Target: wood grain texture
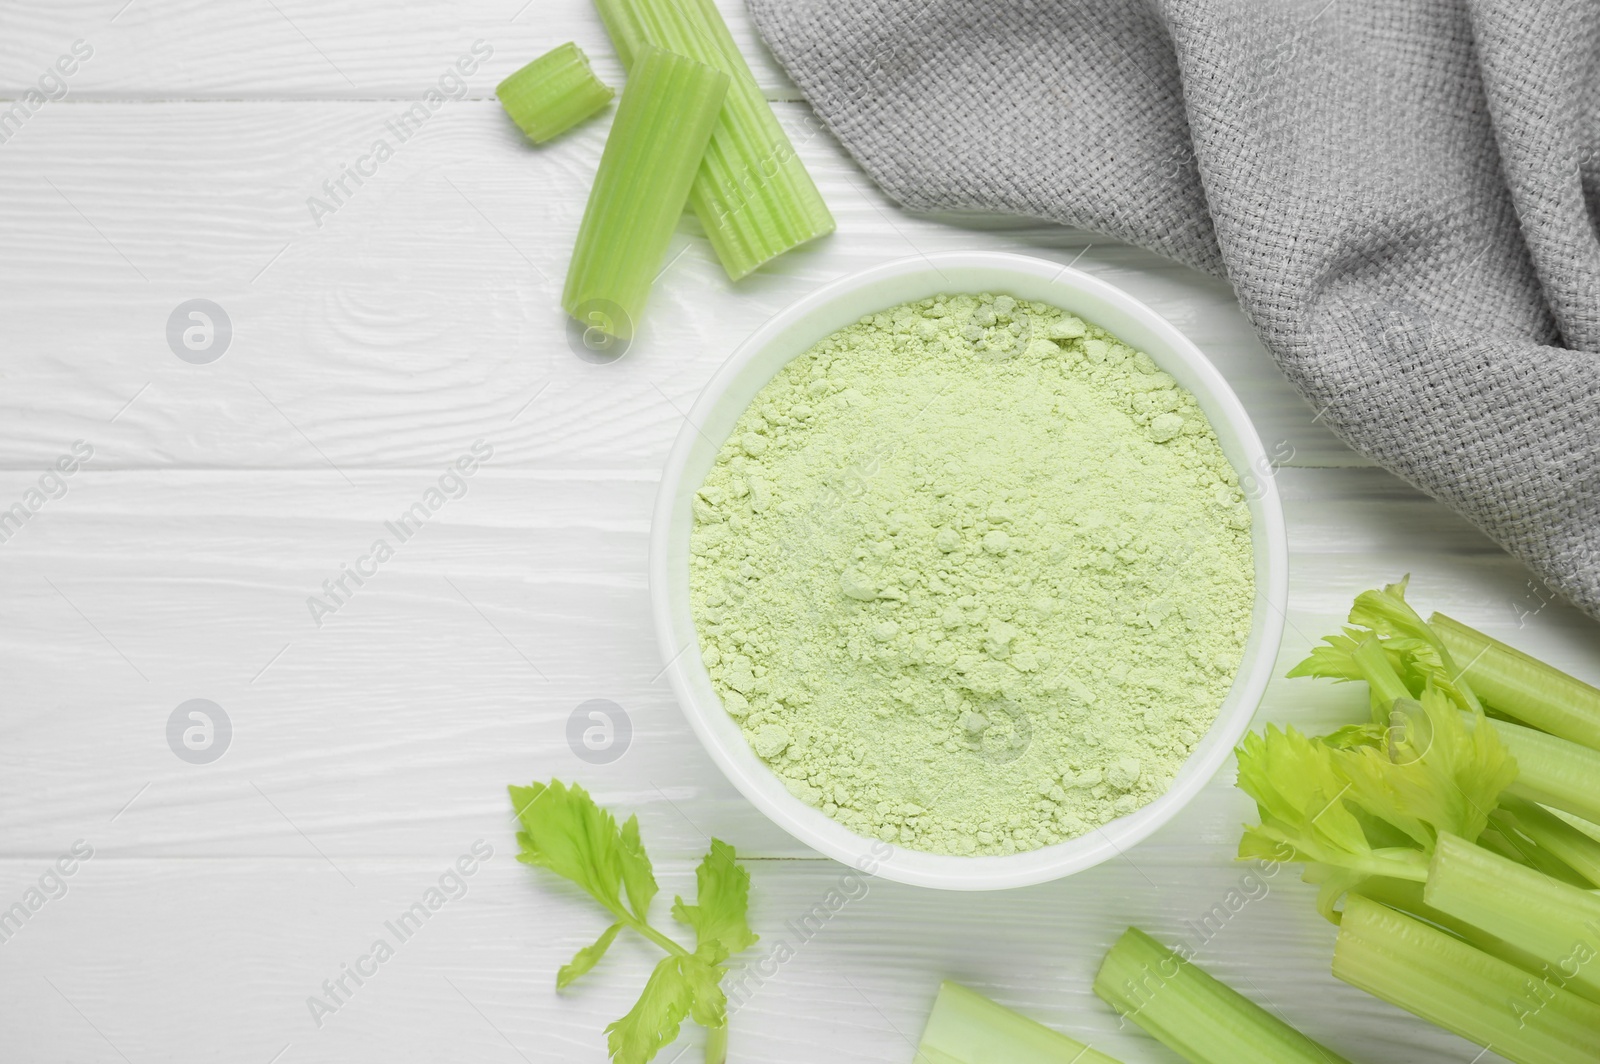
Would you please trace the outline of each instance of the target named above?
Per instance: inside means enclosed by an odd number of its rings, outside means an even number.
[[[723,780],[686,730],[665,682],[649,625],[645,559],[654,474],[554,474],[494,468],[492,459],[422,530],[402,544],[385,525],[436,482],[434,471],[358,471],[359,491],[327,471],[88,471],[0,549],[0,593],[22,619],[4,635],[14,706],[14,745],[0,752],[0,794],[15,816],[0,826],[0,852],[47,853],[79,825],[110,817],[147,783],[149,788],[120,820],[113,852],[131,856],[308,855],[304,832],[330,855],[405,856],[493,830],[506,811],[501,784],[579,770],[606,800],[642,809],[657,846],[687,856],[715,833],[762,857],[805,856],[810,852],[771,826]],[[1293,557],[1291,606],[1279,673],[1340,622],[1355,592],[1411,571],[1418,600],[1533,649],[1580,675],[1600,679],[1590,625],[1568,607],[1552,605],[1517,623],[1534,604],[1524,571],[1457,518],[1377,470],[1280,470]],[[225,760],[199,769],[173,760],[162,727],[174,706],[194,696],[218,701],[234,720],[234,743]],[[627,709],[638,730],[626,760],[586,769],[565,746],[565,718],[587,698],[607,698]],[[1277,680],[1263,703],[1260,718],[1326,724],[1361,710],[1354,688]],[[339,611],[315,624],[305,601],[382,537],[396,552]],[[1227,842],[1245,810],[1224,776],[1167,834]],[[95,754],[95,773],[62,775],[86,740]],[[7,473],[0,491],[18,495],[26,481]]]
[[[658,472],[696,394],[744,334],[806,291],[882,259],[949,248],[1001,248],[1074,263],[1148,301],[1201,345],[1240,393],[1281,468],[1293,563],[1282,670],[1340,621],[1355,591],[1412,571],[1417,597],[1592,680],[1600,679],[1594,628],[1457,517],[1342,447],[1286,385],[1221,283],[1136,250],[1051,226],[999,219],[908,217],[878,193],[798,103],[777,108],[839,218],[839,233],[730,286],[686,219],[635,350],[610,367],[575,359],[554,303],[606,128],[603,118],[540,151],[523,144],[487,94],[499,75],[543,47],[576,38],[616,76],[587,3],[465,4],[146,3],[4,5],[0,95],[15,96],[75,38],[95,43],[65,102],[48,104],[0,149],[7,240],[0,252],[0,510],[21,498],[78,438],[95,456],[0,549],[1,670],[0,907],[18,899],[77,838],[96,853],[0,952],[0,1058],[33,1061],[603,1061],[601,1029],[631,1004],[651,955],[627,941],[581,987],[557,996],[553,971],[601,929],[590,904],[516,863],[504,784],[555,775],[583,780],[608,806],[638,812],[666,894],[685,891],[709,835],[732,839],[751,860],[757,946],[732,1028],[735,1060],[907,1061],[938,979],[952,975],[1134,1064],[1174,1059],[1111,1016],[1087,991],[1098,957],[1127,922],[1193,945],[1217,973],[1357,1061],[1468,1062],[1477,1050],[1339,985],[1327,973],[1332,934],[1285,872],[1214,934],[1195,927],[1248,871],[1229,859],[1248,805],[1224,771],[1178,819],[1124,857],[1065,881],[994,895],[947,895],[874,880],[812,936],[794,930],[844,872],[777,830],[736,793],[692,738],[665,683],[647,618],[646,548]],[[493,39],[492,64],[317,226],[306,200],[358,159],[467,41]],[[480,838],[496,856],[320,1028],[305,1005]],[[320,627],[306,604],[478,439],[495,450],[481,471]],[[172,308],[195,296],[219,302],[235,326],[228,353],[203,367],[174,358],[164,334]],[[235,728],[228,754],[210,766],[178,761],[164,736],[174,706],[197,696],[223,705]],[[633,745],[614,765],[585,766],[564,739],[569,714],[593,697],[617,702],[634,721]],[[1258,717],[1320,728],[1359,713],[1360,691],[1277,680]],[[770,92],[786,94],[732,0],[729,16]]]
[[[7,545],[0,593],[29,624],[8,634],[5,655],[17,698],[0,774],[8,817],[0,835],[0,898],[15,898],[73,838],[90,840],[98,854],[5,950],[0,987],[38,1005],[7,1043],[110,1056],[42,981],[47,976],[131,1059],[185,1059],[214,1049],[306,1060],[439,1059],[601,1060],[597,1031],[627,1007],[649,958],[642,948],[622,949],[582,990],[559,997],[549,988],[552,970],[598,930],[586,903],[513,862],[503,782],[560,775],[585,779],[609,806],[639,812],[667,892],[685,890],[708,835],[733,839],[753,858],[759,932],[795,946],[793,961],[752,960],[750,999],[734,1020],[741,1059],[905,1060],[938,977],[957,976],[1132,1062],[1167,1059],[1107,1015],[1084,990],[1114,931],[1130,921],[1195,945],[1217,971],[1358,1060],[1455,1061],[1466,1047],[1335,984],[1326,973],[1330,933],[1287,872],[1216,933],[1198,928],[1248,872],[1228,859],[1248,805],[1221,774],[1179,818],[1126,857],[1064,882],[984,897],[947,895],[878,882],[808,939],[791,929],[845,870],[811,855],[745,804],[695,745],[661,683],[645,612],[644,547],[653,476],[549,474],[489,467],[320,631],[304,612],[303,597],[429,480],[424,471],[363,471],[364,495],[327,472],[124,471],[90,474]],[[1413,570],[1420,597],[1595,679],[1600,671],[1587,621],[1556,605],[1525,618],[1525,576],[1470,529],[1378,470],[1281,470],[1295,567],[1283,668],[1336,624],[1354,591],[1389,573]],[[499,854],[474,883],[321,1029],[304,1003],[477,838]],[[201,694],[231,711],[236,743],[222,762],[199,769],[173,760],[161,730],[170,706]],[[581,765],[564,744],[567,713],[592,696],[626,707],[640,730],[625,758],[600,770]],[[1319,728],[1361,714],[1359,691],[1278,680],[1260,717]],[[185,1001],[185,1024],[151,1023]],[[153,966],[139,959],[156,942],[164,952]],[[291,648],[257,677],[282,640]]]
[[[517,864],[503,845],[405,942],[389,927],[475,840],[466,836],[434,859],[343,859],[348,884],[321,862],[242,857],[218,860],[91,859],[70,879],[68,894],[53,901],[6,944],[0,984],[9,1001],[30,1003],[6,1018],[8,1060],[271,1060],[325,1062],[474,1060],[602,1063],[602,1028],[629,1008],[657,954],[643,942],[624,938],[584,982],[558,995],[552,973],[604,927],[589,901]],[[797,1061],[908,1062],[939,979],[952,976],[1133,1064],[1165,1064],[1176,1059],[1118,1019],[1088,991],[1099,958],[1128,923],[1159,929],[1169,943],[1188,943],[1211,970],[1355,1061],[1473,1061],[1477,1048],[1384,1007],[1332,978],[1327,966],[1334,929],[1312,916],[1310,888],[1279,876],[1249,881],[1238,868],[1193,861],[1189,851],[1146,847],[1136,872],[1114,862],[1059,883],[988,895],[953,895],[882,882],[840,883],[841,866],[820,860],[750,862],[759,887],[750,918],[763,940],[752,949],[732,1019],[733,1059],[768,1064]],[[395,954],[317,1026],[306,1001],[381,939]],[[1199,929],[1209,909],[1236,890],[1254,895],[1215,934]],[[693,890],[690,863],[657,860],[664,896]],[[854,896],[826,920],[800,924],[834,890]],[[36,875],[30,861],[4,861],[5,881]]]
[[[215,99],[416,99],[475,41],[485,41],[495,53],[467,86],[469,96],[489,99],[497,82],[531,59],[570,39],[584,49],[601,80],[619,87],[624,75],[592,3],[515,0],[435,2],[394,5],[315,2],[311,0],[73,0],[66,2],[8,0],[1,7],[7,32],[0,36],[0,99],[16,98],[37,87],[37,81],[75,41],[84,40],[94,52],[67,80],[70,98],[85,100]],[[740,0],[716,1],[768,98],[798,99],[798,91],[769,55]]]
[[[658,465],[700,387],[745,335],[800,294],[884,259],[966,247],[1009,250],[1069,263],[1124,288],[1168,317],[1213,359],[1250,409],[1269,452],[1299,465],[1365,464],[1322,426],[1267,356],[1222,283],[1135,248],[1044,224],[965,218],[958,224],[899,213],[796,104],[779,108],[837,217],[840,231],[733,285],[686,218],[649,308],[645,333],[623,363],[597,367],[574,358],[557,297],[606,128],[600,121],[539,150],[523,143],[495,103],[448,104],[404,144],[393,135],[397,103],[202,103],[72,106],[0,148],[10,246],[0,263],[0,311],[22,363],[9,369],[0,401],[0,466],[39,467],[80,436],[95,444],[100,467],[344,468],[429,466],[450,460],[474,434],[488,433],[508,463]],[[198,367],[174,359],[164,332],[172,309],[194,296],[220,303],[233,322],[232,344],[220,361]],[[323,189],[383,137],[396,151],[331,214],[313,220],[308,199],[334,202]],[[513,421],[534,394],[548,384],[548,401]]]

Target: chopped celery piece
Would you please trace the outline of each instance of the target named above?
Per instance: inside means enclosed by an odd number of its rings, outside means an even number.
[[[1542,874],[1463,839],[1446,835],[1439,839],[1423,894],[1425,904],[1512,944],[1544,962],[1552,980],[1597,1003],[1600,998],[1600,896]]]
[[[1511,722],[1490,718],[1489,722],[1517,763],[1518,775],[1507,791],[1512,795],[1568,812],[1595,823],[1600,823],[1600,752]]]
[[[1436,612],[1429,618],[1429,624],[1447,646],[1467,681],[1488,706],[1529,725],[1600,751],[1600,690],[1451,618]]]
[[[721,69],[731,80],[724,106],[690,195],[691,204],[730,279],[738,280],[775,256],[835,230],[834,219],[759,87],[712,0],[596,0],[596,6],[624,65],[631,69],[635,57],[647,44],[671,50]]]
[[[648,46],[636,56],[590,192],[564,288],[562,307],[583,325],[623,341],[631,339],[678,220],[727,89],[728,75],[698,61]]]
[[[914,1064],[1119,1064],[1113,1059],[1075,1040],[1008,1009],[954,982],[944,981],[941,986],[916,1052]]]
[[[1543,974],[1543,962],[1533,955],[1494,936],[1473,925],[1435,909],[1424,901],[1424,884],[1417,882],[1379,877],[1371,877],[1354,886],[1352,893],[1440,927],[1481,951],[1533,974]]]
[[[1600,1059],[1600,1007],[1554,985],[1539,985],[1527,972],[1480,951],[1446,933],[1356,894],[1348,897],[1334,954],[1333,973],[1339,979],[1492,1050],[1517,1064],[1588,1064]]]
[[[1587,889],[1590,885],[1587,880],[1554,854],[1511,829],[1506,820],[1497,818],[1491,813],[1491,824],[1477,837],[1478,844],[1496,854],[1572,885]]]
[[[1503,830],[1510,827],[1558,858],[1588,881],[1588,886],[1600,886],[1600,841],[1537,804],[1506,795],[1501,801],[1501,807],[1490,818],[1500,824]]]
[[[1093,983],[1096,994],[1191,1064],[1348,1064],[1344,1058],[1321,1046],[1137,929],[1130,927],[1107,955]]]
[[[584,54],[574,42],[567,42],[530,62],[500,82],[495,91],[504,109],[523,132],[537,144],[547,141],[603,109],[614,96],[614,91],[595,77]]]

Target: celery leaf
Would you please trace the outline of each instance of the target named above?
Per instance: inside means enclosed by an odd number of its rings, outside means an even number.
[[[543,867],[579,885],[611,912],[622,915],[620,890],[623,874],[625,844],[623,836],[611,814],[598,806],[580,785],[568,786],[556,779],[547,785],[535,782],[528,787],[510,786],[509,791],[523,829],[517,836],[522,848],[516,859],[526,864]],[[649,869],[642,847],[629,859],[636,867],[640,861]],[[637,826],[633,840],[637,844]]]
[[[707,1028],[723,1027],[727,1020],[727,1003],[725,994],[719,984],[725,969],[696,955],[680,958],[680,972],[691,988],[693,996],[690,1012],[691,1018],[697,1023]]]
[[[1396,701],[1383,748],[1367,747],[1353,751],[1345,767],[1352,785],[1351,800],[1404,833],[1430,854],[1441,832],[1474,839],[1482,833],[1503,792],[1517,776],[1516,765],[1491,726],[1473,724],[1447,696],[1429,684],[1419,702]]]
[[[1425,879],[1427,863],[1442,833],[1475,839],[1483,832],[1502,792],[1516,779],[1517,766],[1492,727],[1473,721],[1450,698],[1429,684],[1419,700],[1397,699],[1392,712],[1394,723],[1387,730],[1375,725],[1349,726],[1324,739],[1310,739],[1292,728],[1249,735],[1236,751],[1239,765],[1238,785],[1256,801],[1261,823],[1246,829],[1239,847],[1240,858],[1280,856],[1285,845],[1292,850],[1294,860],[1328,867],[1314,876],[1332,884],[1348,880],[1331,870],[1415,880]],[[1329,913],[1335,888],[1324,892],[1323,911]]]
[[[629,903],[635,916],[642,920],[647,920],[650,903],[658,889],[649,859],[645,852],[640,838],[637,817],[631,815],[621,828],[619,855],[622,877]]]
[[[677,1038],[683,1019],[689,1014],[694,998],[693,986],[682,974],[679,955],[668,955],[656,965],[639,999],[628,1013],[606,1028],[609,1052],[615,1064],[644,1064]]]
[[[1309,738],[1290,726],[1285,732],[1269,725],[1265,732],[1248,735],[1236,751],[1239,767],[1238,786],[1256,801],[1261,823],[1246,829],[1239,851],[1241,857],[1256,857],[1288,845],[1294,852],[1294,860],[1418,880],[1426,876],[1426,855],[1405,848],[1375,847],[1349,800],[1353,785],[1347,769],[1349,761],[1362,755],[1356,751],[1338,749]]]
[[[604,955],[623,926],[621,922],[610,925],[595,943],[578,951],[571,962],[560,969],[557,978],[557,989],[564,989],[577,979],[592,969]]]
[[[697,869],[697,904],[686,905],[681,897],[676,899],[672,911],[678,921],[694,929],[697,936],[696,954],[715,965],[754,944],[759,939],[750,929],[746,918],[749,890],[749,875],[735,860],[734,847],[714,838],[710,849]]]
[[[1384,639],[1385,648],[1395,660],[1396,670],[1416,695],[1429,680],[1471,712],[1482,713],[1481,704],[1452,660],[1444,640],[1406,601],[1405,595],[1410,575],[1379,590],[1366,591],[1357,596],[1348,618],[1350,625],[1369,630]]]
[[[1424,620],[1406,601],[1405,594],[1409,581],[1409,574],[1395,583],[1386,585],[1380,590],[1367,590],[1358,595],[1349,614],[1349,623],[1354,626],[1367,629],[1386,637],[1407,637],[1432,641],[1435,637]]]
[[[1337,681],[1358,681],[1366,678],[1354,659],[1354,651],[1364,633],[1356,629],[1347,629],[1341,634],[1324,637],[1323,643],[1313,648],[1307,658],[1290,669],[1286,676],[1290,678],[1311,677],[1331,679]]]

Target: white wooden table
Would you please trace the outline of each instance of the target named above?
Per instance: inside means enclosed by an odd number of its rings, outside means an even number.
[[[0,508],[16,504],[79,439],[94,455],[0,547],[3,598],[0,907],[21,901],[77,839],[94,852],[0,948],[0,1058],[9,1061],[603,1061],[602,1027],[635,999],[654,948],[626,940],[576,989],[556,995],[554,970],[603,926],[589,901],[517,862],[504,784],[558,776],[583,782],[616,811],[637,811],[666,896],[692,888],[692,867],[712,833],[736,843],[753,873],[759,987],[731,1022],[734,1061],[908,1061],[937,980],[954,976],[1132,1063],[1176,1059],[1116,1021],[1088,990],[1099,956],[1127,922],[1193,945],[1212,970],[1358,1061],[1471,1062],[1478,1050],[1339,984],[1327,972],[1333,934],[1286,871],[1211,934],[1195,926],[1247,873],[1229,860],[1248,806],[1226,772],[1168,828],[1121,859],[1066,881],[994,895],[952,895],[877,882],[803,942],[787,923],[820,902],[844,869],[796,844],[741,799],[697,746],[666,687],[647,616],[646,534],[659,469],[697,391],[747,331],[808,289],[886,257],[947,248],[1002,248],[1075,263],[1151,303],[1193,337],[1231,380],[1277,454],[1293,552],[1291,606],[1280,672],[1338,623],[1355,591],[1412,571],[1415,596],[1591,679],[1600,675],[1594,628],[1462,521],[1341,446],[1293,393],[1254,338],[1225,285],[1126,246],[1040,224],[910,217],[894,208],[816,125],[729,0],[729,17],[839,220],[838,234],[731,286],[687,219],[653,297],[648,334],[621,363],[594,366],[573,356],[557,306],[559,285],[607,124],[598,120],[542,150],[521,141],[492,97],[498,78],[552,45],[575,38],[614,85],[621,75],[597,20],[583,0],[378,5],[328,0],[8,0],[0,6],[0,95],[28,112],[0,130],[5,240],[0,255]],[[319,1027],[306,1005],[480,839],[494,856]],[[494,52],[464,87],[316,225],[308,206],[478,39]],[[564,738],[571,711],[595,697],[624,706],[635,727],[629,750],[605,767],[580,762]],[[1359,712],[1360,691],[1278,681],[1259,717],[1316,727]],[[168,717],[196,697],[224,708],[233,732],[221,759],[191,765],[168,746]],[[167,341],[168,316],[195,297],[223,307],[233,332],[221,358],[181,361]],[[384,529],[479,439],[494,455],[409,542]],[[318,628],[306,603],[383,536],[396,552]],[[27,94],[80,41],[64,96],[29,110]]]

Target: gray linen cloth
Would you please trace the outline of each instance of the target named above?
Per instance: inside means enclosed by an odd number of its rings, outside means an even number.
[[[1354,447],[1463,514],[1588,613],[1600,618],[1600,2],[1584,0],[748,0],[760,33],[827,124],[888,194],[912,210],[977,209],[1037,216],[1119,237],[1229,280],[1260,337],[1318,416]]]

